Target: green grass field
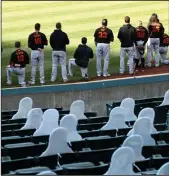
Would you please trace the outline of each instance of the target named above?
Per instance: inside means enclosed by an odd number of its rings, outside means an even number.
[[[27,46],[28,35],[34,31],[34,24],[38,22],[41,23],[41,30],[48,38],[55,28],[55,24],[59,21],[62,23],[63,29],[68,35],[70,40],[70,44],[67,48],[67,59],[72,57],[75,49],[80,42],[81,37],[86,36],[88,39],[88,44],[95,50],[93,35],[95,29],[99,27],[102,19],[107,17],[108,21],[108,27],[112,29],[115,37],[115,42],[111,46],[110,74],[111,73],[119,72],[119,58],[120,44],[117,38],[117,34],[118,30],[123,23],[124,16],[129,15],[131,18],[131,24],[136,26],[138,20],[143,20],[143,25],[147,26],[148,20],[150,16],[154,12],[158,14],[160,20],[163,24],[165,28],[165,32],[169,33],[168,2],[166,1],[111,1],[93,1],[89,2],[85,1],[77,2],[79,1],[65,1],[60,2],[50,1],[37,2],[19,1],[12,2],[2,1],[2,44],[3,48],[2,59],[2,87],[8,87],[6,84],[6,67],[9,63],[10,53],[14,51],[14,43],[17,39],[22,42],[23,49],[27,50],[30,54],[30,51]],[[45,49],[45,78],[46,82],[50,82],[52,65],[51,58],[51,47],[47,46]],[[89,72],[90,76],[96,76],[96,63],[94,58],[89,65]],[[74,77],[69,79],[78,80],[82,77],[79,68],[74,68]],[[26,79],[30,80],[30,64],[26,69]],[[17,77],[13,75],[13,83],[15,87],[18,84]],[[62,81],[59,67],[58,77],[58,81]],[[37,73],[36,81],[39,85],[39,73]]]

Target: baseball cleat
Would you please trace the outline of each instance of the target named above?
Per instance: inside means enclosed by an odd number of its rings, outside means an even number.
[[[28,84],[33,85],[36,83],[33,81],[28,81]]]
[[[66,79],[62,81],[65,83],[68,82],[68,79]]]
[[[13,84],[10,82],[5,83],[9,86],[11,86]]]
[[[109,74],[105,75],[102,76],[104,77],[109,77],[111,75]]]

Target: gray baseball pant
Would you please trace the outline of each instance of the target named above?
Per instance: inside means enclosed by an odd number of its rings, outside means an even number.
[[[102,72],[102,63],[101,65],[102,58],[103,56],[104,60],[103,75],[106,76],[108,75],[109,64],[110,54],[110,44],[102,43],[97,43],[96,52],[96,60],[97,64],[96,62],[97,75],[100,76],[101,76]]]
[[[14,74],[18,76],[18,81],[20,85],[24,85],[25,83],[25,68],[15,67],[13,67],[7,66],[6,70],[7,68],[7,83],[12,83],[12,74]]]
[[[159,49],[159,51],[161,58],[161,63],[164,64],[169,64],[169,59],[167,59],[168,46],[167,48],[167,46],[163,47],[165,46],[162,47],[162,45]]]
[[[52,51],[52,76],[51,81],[55,81],[57,76],[57,68],[59,63],[61,66],[61,72],[63,80],[67,80],[67,75],[66,60],[66,52],[64,51]]]
[[[127,52],[128,56],[129,69],[129,73],[132,74],[133,74],[134,68],[134,56],[135,52],[134,51],[134,47],[121,47],[120,54],[120,73],[123,74],[125,70],[125,66],[124,62],[126,54]]]
[[[140,62],[140,59],[144,57],[144,56],[145,55],[140,53],[138,48],[135,46],[137,45],[134,46],[135,50],[135,59],[139,59]],[[138,41],[137,42],[138,47],[139,46],[143,46],[144,41],[140,41],[142,40]],[[144,49],[145,51],[145,46]]]
[[[148,45],[147,50],[148,48],[147,57],[147,63],[148,67],[151,67],[152,55],[153,50],[155,53],[155,66],[158,67],[159,65],[159,60],[160,56],[159,51],[160,39],[158,38],[150,38],[148,41]]]
[[[32,50],[31,53],[31,67],[32,65],[31,74],[31,81],[34,82],[35,82],[36,70],[37,65],[39,66],[40,78],[40,82],[44,82],[44,54],[43,50],[41,51],[36,50]]]
[[[72,70],[72,66],[79,66],[75,63],[75,59],[74,58],[70,58],[72,59],[69,59],[68,67],[68,71],[70,76],[73,76]],[[88,68],[84,68],[80,67],[81,73],[83,78],[84,77],[86,76],[88,72]]]

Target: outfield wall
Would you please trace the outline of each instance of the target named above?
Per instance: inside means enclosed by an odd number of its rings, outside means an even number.
[[[1,93],[2,99],[2,106],[1,104],[2,111],[11,110],[17,110],[20,99],[27,96],[31,97],[33,100],[33,107],[48,108],[52,108],[57,106],[61,106],[67,109],[70,107],[71,103],[75,100],[80,99],[84,101],[86,105],[86,111],[97,111],[99,115],[106,115],[106,108],[105,103],[111,103],[114,101],[120,101],[127,97],[131,97],[135,99],[154,97],[163,96],[166,91],[169,90],[169,74],[160,74],[162,75],[150,76],[141,76],[126,78],[122,78],[114,80],[106,80],[89,82],[79,83],[65,84],[52,86],[39,86],[35,87],[35,86],[27,88],[18,88],[2,89]]]

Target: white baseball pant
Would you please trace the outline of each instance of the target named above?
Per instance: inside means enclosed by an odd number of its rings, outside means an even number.
[[[145,55],[140,53],[138,48],[135,46],[137,45],[134,46],[135,50],[135,59],[139,59],[139,60],[144,57],[144,56]],[[138,47],[139,46],[143,46],[144,41],[140,41],[142,40],[138,41],[137,42]],[[145,50],[145,47],[144,48]]]
[[[15,67],[13,67],[7,66],[6,70],[7,68],[7,83],[11,84],[12,82],[12,74],[14,74],[18,76],[18,81],[20,85],[25,85],[25,68]]]
[[[61,72],[63,80],[66,81],[67,79],[67,75],[66,60],[66,52],[64,51],[52,51],[52,76],[51,80],[53,83],[56,79],[57,75],[57,68],[59,63],[61,66]]]
[[[110,53],[110,44],[102,43],[97,43],[96,52],[96,60],[97,64],[96,62],[97,75],[100,76],[101,76],[102,72],[102,56],[104,59],[104,63],[103,72],[103,76],[107,76],[108,74],[109,65]]]
[[[163,47],[165,46],[161,46],[159,49],[160,54],[161,58],[161,63],[164,64],[169,64],[169,59],[167,59],[168,46],[167,48],[167,46]]]
[[[74,58],[70,58],[72,59],[69,59],[68,67],[68,71],[70,76],[73,76],[72,70],[72,66],[79,66],[75,63],[75,59]],[[88,74],[88,68],[84,68],[80,67],[81,73],[83,78],[84,77]]]
[[[31,53],[31,67],[32,65],[31,74],[31,81],[34,82],[35,82],[36,71],[36,67],[37,65],[39,66],[40,78],[40,83],[44,83],[44,54],[43,50],[41,51],[36,50],[32,50]]]
[[[127,52],[128,56],[129,69],[129,73],[132,74],[133,74],[134,68],[134,56],[135,52],[134,51],[134,47],[121,47],[120,54],[120,73],[123,74],[125,70],[125,67],[124,60]]]
[[[150,38],[148,41],[148,45],[147,50],[148,48],[147,55],[147,63],[148,67],[151,67],[152,55],[153,50],[155,53],[155,66],[158,67],[159,65],[159,60],[160,56],[159,51],[160,39],[158,38]]]

